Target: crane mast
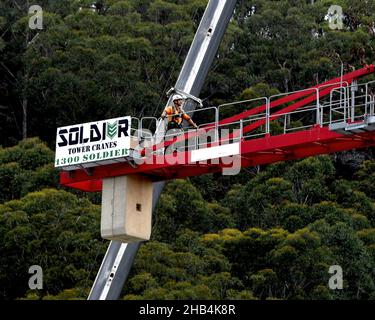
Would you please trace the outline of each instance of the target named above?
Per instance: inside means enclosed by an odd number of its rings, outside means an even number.
[[[197,97],[199,95],[211,66],[235,8],[236,0],[210,0],[197,30],[191,46],[173,90],[177,92],[183,92],[188,96]],[[88,300],[115,300],[119,298],[124,285],[126,281],[139,248],[143,242],[122,243],[117,241],[111,241],[108,248],[89,295]],[[165,184],[164,180],[153,184],[153,194],[152,209],[154,211]],[[192,99],[185,106],[185,111],[193,111],[198,104]],[[168,105],[170,104],[172,98],[169,98]]]

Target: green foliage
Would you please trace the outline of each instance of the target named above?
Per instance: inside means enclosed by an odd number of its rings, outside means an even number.
[[[88,290],[72,289],[65,289],[65,290],[61,292],[56,295],[48,295],[44,296],[42,300],[85,300],[85,297],[88,296]],[[30,299],[34,300],[34,296],[32,295],[28,295],[26,299],[28,300]]]
[[[220,204],[216,203],[209,204],[205,202],[202,196],[199,192],[189,181],[178,180],[168,184],[164,192],[160,199],[158,207],[155,214],[155,221],[153,230],[154,239],[159,240],[161,239],[169,242],[175,240],[177,233],[183,228],[188,228],[194,231],[205,232],[209,232],[223,228],[233,226],[234,222],[229,210],[220,206]]]
[[[217,251],[206,248],[203,243],[198,244],[201,248],[200,252],[193,253],[174,250],[168,245],[156,242],[150,242],[142,247],[137,256],[133,271],[134,275],[129,282],[126,292],[125,299],[225,299],[230,292],[232,297],[241,293],[236,290],[242,287],[242,283],[237,278],[230,276],[228,263],[224,263],[225,257]],[[191,234],[188,229],[186,235]],[[203,240],[197,239],[199,243]]]
[[[375,248],[373,202],[361,189],[372,180],[371,162],[365,162],[359,169],[355,181],[335,180],[337,173],[330,157],[324,156],[286,163],[279,163],[256,170],[250,177],[243,173],[237,179],[210,176],[170,182],[165,189],[154,217],[153,240],[141,247],[123,294],[124,299],[367,299],[374,296]],[[86,197],[79,197],[64,191],[42,188],[55,180],[56,174],[52,166],[53,153],[37,139],[28,139],[14,147],[0,150],[0,170],[3,196],[9,201],[0,206],[0,235],[1,251],[0,284],[4,289],[2,299],[41,299],[48,300],[85,299],[97,268],[105,248],[99,238],[99,207],[91,204]],[[28,281],[27,267],[34,264],[42,265],[44,272],[44,289],[36,293],[28,290],[24,284]],[[335,292],[328,289],[329,267],[336,264],[344,268],[344,291]],[[17,200],[26,190],[40,190]],[[229,188],[232,182],[238,182]]]
[[[242,228],[250,226],[263,227],[267,228],[279,225],[279,213],[278,208],[294,200],[293,194],[291,190],[291,184],[282,178],[270,178],[260,185],[257,178],[254,179],[249,181],[237,194],[231,203],[231,207],[235,215],[237,224]]]
[[[0,149],[0,164],[3,164],[13,162],[19,162],[20,168],[24,169],[33,170],[47,164],[50,164],[54,159],[54,153],[43,143],[37,138],[22,140],[18,145],[11,148]]]
[[[374,200],[375,200],[375,161],[373,160],[371,161],[365,161],[361,166],[359,170],[356,175],[356,177],[358,180],[358,186],[359,190],[363,192],[370,198]]]
[[[57,186],[58,180],[58,172],[53,168],[54,154],[46,145],[36,138],[24,140],[14,147],[8,148],[0,148],[0,203],[25,196],[29,192],[40,190],[44,188]]]
[[[29,266],[39,265],[43,268],[44,288],[40,294],[56,294],[66,288],[70,288],[74,286],[81,286],[82,297],[90,279],[89,269],[94,266],[98,267],[95,257],[96,253],[103,254],[104,247],[99,239],[99,219],[100,209],[84,199],[80,199],[69,193],[52,189],[45,189],[40,192],[30,193],[24,198],[7,202],[0,206],[0,249],[1,253],[0,262],[0,284],[2,288],[1,299],[11,299],[24,296],[27,289],[28,275],[27,271]]]
[[[351,183],[346,181],[340,180],[334,184],[334,190],[337,196],[338,200],[342,205],[346,207],[350,207],[354,208],[358,212],[366,216],[374,227],[375,219],[375,208],[374,204],[371,199],[368,198],[365,193],[354,189]],[[365,176],[362,180],[365,184],[369,180],[371,180],[371,176],[366,179]]]
[[[346,279],[345,290],[339,295],[343,298],[347,298],[351,296],[358,298],[369,298],[375,288],[374,283],[374,265],[375,261],[371,258],[371,253],[353,230],[344,223],[340,222],[333,225],[326,230],[322,235],[323,244],[330,247],[337,260],[337,264],[341,266],[345,272]]]
[[[335,171],[333,164],[328,156],[319,156],[321,157],[307,158],[295,164],[286,172],[285,176],[289,181],[293,182],[293,192],[295,195],[298,202],[302,204],[312,204],[323,200],[327,200],[329,195],[327,184],[333,178]]]
[[[158,115],[164,106],[163,98],[166,88],[173,85],[207,4],[207,0],[182,1],[172,0],[106,0],[96,2],[69,0],[63,2],[42,0],[38,4],[44,9],[44,28],[29,46],[24,46],[36,36],[37,31],[24,32],[27,27],[28,20],[26,4],[16,5],[13,1],[3,0],[0,9],[0,50],[5,68],[0,77],[0,105],[6,107],[0,109],[0,115],[3,125],[0,129],[1,144],[10,145],[21,138],[22,110],[19,97],[28,103],[28,132],[32,135],[39,136],[52,146],[56,127],[69,124],[128,114],[135,115]],[[220,47],[218,56],[202,93],[203,97],[210,97],[211,103],[218,104],[239,98],[248,99],[304,88],[338,74],[342,62],[345,66],[345,72],[363,65],[363,48],[365,62],[370,63],[375,57],[372,49],[374,40],[372,24],[374,17],[371,10],[375,5],[373,1],[353,5],[351,1],[339,1],[345,12],[344,30],[340,32],[329,29],[326,16],[331,1],[319,1],[312,4],[308,1],[297,2],[265,0],[257,4],[239,0],[235,13]],[[276,121],[272,132],[277,133],[279,128]]]
[[[274,88],[270,88],[267,84],[263,83],[259,83],[254,86],[244,90],[239,96],[239,100],[249,100],[264,97],[269,97],[273,95],[279,94],[278,90]]]
[[[95,2],[70,0],[63,3],[45,0],[38,3],[44,10],[44,28],[35,39],[36,32],[25,33],[29,17],[24,14],[28,9],[18,7],[9,1],[0,7],[0,31],[4,30],[5,42],[0,41],[0,50],[7,46],[7,53],[3,60],[9,72],[5,78],[0,77],[0,85],[4,81],[10,89],[10,96],[0,97],[0,102],[5,99],[5,105],[12,107],[6,109],[6,113],[0,113],[2,123],[7,124],[0,129],[1,143],[12,144],[11,137],[19,138],[22,119],[17,94],[28,103],[28,133],[34,135],[38,135],[51,144],[57,126],[96,120],[106,117],[110,118],[125,114],[140,115],[160,113],[163,106],[162,97],[165,88],[173,85],[170,81],[178,75],[178,68],[182,64],[207,1],[155,1],[119,0]],[[15,79],[8,79],[9,75],[14,75]],[[33,39],[32,45],[24,46]]]
[[[26,32],[28,19],[25,3],[6,0],[0,2],[0,124],[0,223],[0,299],[85,299],[105,248],[99,236],[99,209],[80,193],[54,190],[58,184],[58,173],[53,167],[54,153],[37,138],[23,140],[17,145],[22,136],[22,103],[27,103],[27,127],[29,136],[38,136],[53,147],[56,127],[124,115],[159,115],[164,105],[163,94],[176,80],[208,0],[91,0],[39,1],[44,10],[44,28],[35,39],[37,31]],[[141,247],[123,294],[125,299],[370,299],[375,297],[375,206],[375,165],[372,159],[363,163],[349,182],[328,155],[244,170],[236,177],[209,175],[169,182],[154,214],[152,240]],[[344,31],[333,31],[328,27],[327,10],[332,1],[281,1],[265,0],[260,2],[238,1],[237,7],[201,94],[207,106],[220,104],[235,100],[252,99],[304,88],[338,75],[342,62],[346,72],[374,60],[374,1],[339,1],[345,12]],[[36,293],[27,290],[28,266],[40,264],[44,271],[44,289]],[[329,267],[338,264],[344,269],[344,291],[328,290]],[[260,104],[250,103],[222,113],[223,117]],[[282,134],[284,130],[282,122],[272,121],[271,134]],[[300,119],[291,119],[290,128],[300,127]],[[100,197],[95,195],[90,198],[100,204]]]

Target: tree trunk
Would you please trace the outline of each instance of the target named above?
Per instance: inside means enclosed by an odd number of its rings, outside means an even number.
[[[24,87],[22,91],[23,92],[22,103],[22,113],[23,117],[22,124],[22,138],[25,139],[27,138],[27,120],[28,110],[27,89],[27,84],[29,80],[28,66],[26,64],[25,66]],[[25,44],[25,50],[27,50],[29,43],[30,30],[28,24],[27,26]],[[28,13],[29,7],[29,1],[27,0],[26,5],[26,9]]]
[[[22,138],[25,139],[27,138],[27,111],[28,101],[25,95],[22,102],[23,119],[22,124]]]

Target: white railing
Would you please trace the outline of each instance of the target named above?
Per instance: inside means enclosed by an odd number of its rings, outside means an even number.
[[[323,86],[269,96],[223,104],[216,107],[210,107],[184,112],[198,123],[198,129],[192,129],[188,127],[164,134],[164,141],[170,140],[174,137],[189,133],[193,135],[187,146],[188,150],[203,148],[209,143],[227,143],[234,140],[252,139],[272,135],[307,130],[315,126],[327,126],[334,123],[362,121],[369,115],[374,115],[375,103],[375,80],[361,84],[354,83],[350,85],[346,82],[329,84]],[[139,140],[149,139],[148,145],[160,143],[160,136],[157,140],[155,133],[157,126],[166,126],[168,122],[154,117],[145,117],[140,120],[133,118],[135,127],[131,131]],[[284,108],[301,101],[307,102],[306,98],[310,100],[307,105],[303,105],[295,110],[283,112]],[[276,105],[275,102],[283,97],[287,97],[297,93],[297,99]],[[260,111],[238,119],[240,113],[261,107]],[[323,97],[321,92],[334,85],[340,85],[340,87],[330,90],[328,94],[325,90]],[[225,129],[235,131],[235,135],[223,134]],[[226,119],[237,116],[235,120],[227,123],[221,123]],[[210,131],[210,142],[206,135],[203,140],[199,138]],[[278,124],[278,131],[272,127],[272,123]],[[205,123],[199,123],[199,119],[204,119]],[[253,124],[253,127],[248,127]]]

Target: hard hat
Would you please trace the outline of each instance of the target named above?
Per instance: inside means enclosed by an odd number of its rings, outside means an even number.
[[[177,94],[173,96],[173,101],[172,99],[173,102],[177,100],[184,100],[184,97],[178,94]]]

